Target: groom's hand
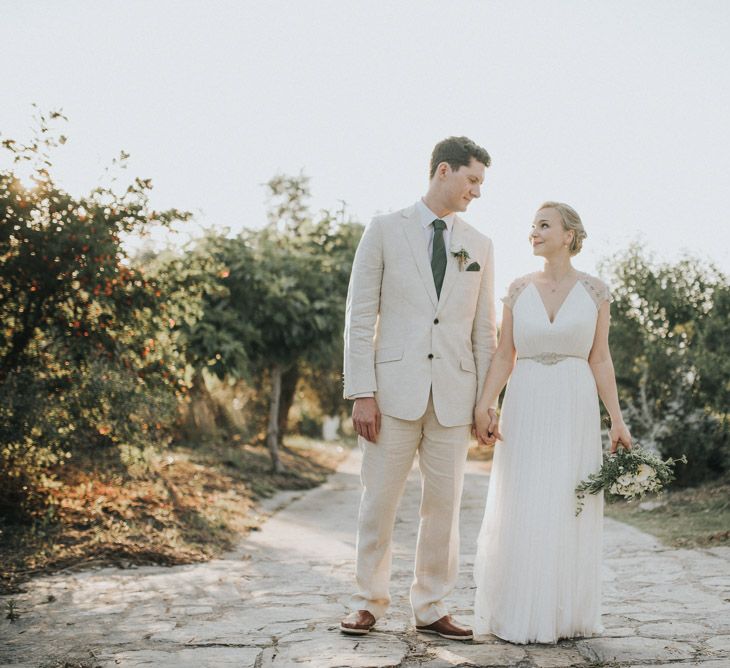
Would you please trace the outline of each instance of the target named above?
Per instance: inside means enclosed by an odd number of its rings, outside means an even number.
[[[490,446],[495,444],[497,439],[502,439],[498,429],[499,425],[499,421],[496,410],[492,408],[486,410],[478,408],[475,411],[473,429],[478,440],[479,444]]]
[[[378,407],[376,399],[372,397],[357,398],[354,403],[352,415],[353,425],[356,432],[365,439],[371,442],[376,442],[380,430],[381,422],[381,414]]]

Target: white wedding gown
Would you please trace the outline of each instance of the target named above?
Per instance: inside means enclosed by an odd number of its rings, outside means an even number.
[[[496,444],[474,570],[477,587],[475,603],[475,633],[495,635],[512,643],[553,643],[562,638],[587,637],[601,632],[600,614],[603,495],[587,495],[582,513],[576,518],[575,484],[600,468],[602,457],[599,405],[595,381],[587,360],[594,339],[599,305],[611,297],[603,282],[581,272],[551,324],[532,275],[514,282],[504,302],[512,309],[514,342],[518,357],[507,388],[501,411],[501,432],[504,440]]]

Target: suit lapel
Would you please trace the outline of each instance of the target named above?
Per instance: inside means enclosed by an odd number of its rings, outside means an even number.
[[[404,231],[422,281],[434,308],[438,306],[438,299],[436,293],[433,276],[424,237],[424,232],[418,214],[417,208],[414,206],[403,211],[402,214],[406,219],[404,226]],[[448,265],[447,272],[446,276],[448,276]]]
[[[465,229],[459,218],[455,217],[450,238],[450,246],[447,250],[447,266],[441,291],[439,302],[439,306],[443,306],[450,293],[457,281],[457,276],[459,272],[458,260],[451,252],[451,248],[458,249],[462,247],[464,242],[463,235]]]

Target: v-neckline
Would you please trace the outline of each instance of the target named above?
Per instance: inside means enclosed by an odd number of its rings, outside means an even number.
[[[563,307],[575,289],[576,285],[580,282],[580,277],[577,277],[574,283],[569,290],[558,308],[552,320],[550,318],[549,313],[541,294],[534,280],[530,281],[530,283],[533,287],[542,306],[546,318],[549,324],[553,325],[556,321]]]

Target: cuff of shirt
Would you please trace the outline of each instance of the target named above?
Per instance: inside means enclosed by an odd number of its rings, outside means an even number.
[[[373,398],[375,393],[371,392],[363,392],[365,393],[361,393],[350,395],[346,398],[349,400],[352,400],[360,398]]]

